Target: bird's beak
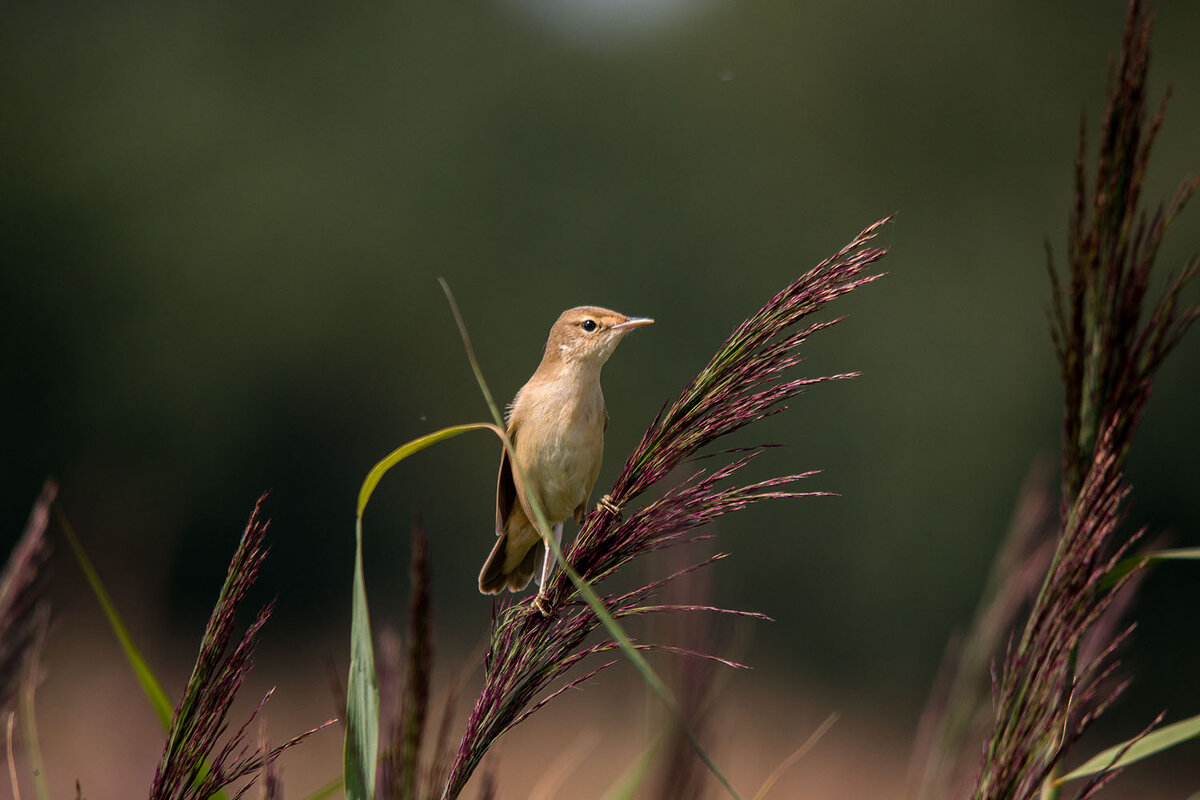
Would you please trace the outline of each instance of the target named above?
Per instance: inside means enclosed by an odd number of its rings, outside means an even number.
[[[626,330],[650,325],[654,323],[654,320],[650,318],[640,318],[634,317],[625,319],[625,321],[612,326],[610,330],[617,331]]]

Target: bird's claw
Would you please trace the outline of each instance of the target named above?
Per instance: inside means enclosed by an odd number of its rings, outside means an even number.
[[[539,593],[534,599],[532,603],[533,607],[544,617],[550,617],[551,613],[546,604],[546,600],[545,595]]]
[[[605,494],[599,501],[597,505],[597,511],[606,510],[617,516],[620,516],[622,510],[620,506],[615,503],[610,494]]]

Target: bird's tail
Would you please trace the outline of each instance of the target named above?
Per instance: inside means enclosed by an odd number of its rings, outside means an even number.
[[[506,589],[512,592],[519,592],[527,587],[543,557],[544,545],[538,535],[534,534],[534,541],[515,565],[510,566],[518,553],[510,553],[512,540],[506,530],[498,538],[479,575],[479,589],[484,594],[500,594]]]

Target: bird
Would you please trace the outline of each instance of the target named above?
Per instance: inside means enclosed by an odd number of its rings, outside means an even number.
[[[604,436],[609,420],[600,382],[601,370],[622,338],[632,330],[654,323],[654,319],[629,316],[597,306],[581,306],[565,310],[551,327],[541,362],[532,376],[516,394],[508,410],[506,434],[513,452],[503,448],[496,490],[495,534],[498,538],[479,575],[479,590],[485,594],[524,591],[537,571],[540,589],[534,605],[546,615],[542,593],[554,567],[554,556],[539,534],[527,495],[533,494],[560,544],[564,522],[569,516],[580,525],[602,463]],[[513,460],[526,487],[521,494],[514,479]],[[599,505],[614,509],[608,497]]]

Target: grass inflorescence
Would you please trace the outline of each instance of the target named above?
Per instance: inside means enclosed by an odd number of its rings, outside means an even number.
[[[1164,118],[1166,98],[1149,120],[1146,105],[1151,15],[1142,0],[1131,0],[1118,59],[1111,73],[1094,168],[1089,170],[1085,117],[1075,164],[1075,196],[1068,229],[1066,275],[1060,277],[1047,244],[1052,293],[1051,332],[1064,390],[1060,493],[1057,525],[1050,526],[1019,516],[993,582],[994,588],[958,662],[959,674],[943,681],[948,687],[936,700],[913,772],[916,797],[931,798],[963,794],[964,763],[975,760],[972,796],[980,800],[1020,800],[1057,797],[1065,780],[1061,766],[1079,737],[1120,697],[1130,679],[1118,676],[1116,655],[1134,627],[1118,622],[1146,560],[1122,561],[1143,538],[1144,530],[1127,533],[1123,524],[1130,489],[1123,474],[1125,461],[1161,364],[1200,313],[1200,308],[1182,308],[1181,294],[1200,269],[1200,259],[1191,258],[1170,278],[1157,301],[1149,300],[1153,271],[1164,234],[1200,185],[1200,177],[1185,178],[1172,200],[1149,213],[1142,208],[1142,192],[1153,144]],[[1069,777],[1086,777],[1076,796],[1090,798],[1116,775],[1126,757],[1161,720],[1161,715],[1131,740],[1113,749],[1109,761]],[[989,651],[997,658],[990,706],[985,706],[972,691]],[[1022,621],[1015,612],[1029,606]]]
[[[793,474],[744,485],[728,484],[754,456],[753,452],[714,469],[699,470],[641,509],[629,509],[631,502],[705,447],[753,422],[783,409],[787,401],[817,382],[853,377],[852,373],[819,378],[783,378],[801,360],[796,350],[807,338],[838,320],[798,325],[829,302],[880,277],[866,272],[886,251],[869,245],[887,219],[868,227],[839,252],[796,279],[741,324],[682,393],[655,418],[628,459],[609,495],[624,514],[601,508],[588,517],[565,560],[584,583],[595,586],[642,554],[692,540],[697,528],[758,501],[823,494],[785,489],[814,473]],[[613,662],[604,663],[540,699],[541,693],[585,658],[614,650],[619,645],[610,638],[588,645],[584,642],[602,623],[592,607],[575,596],[575,584],[559,572],[542,588],[550,614],[543,616],[529,603],[498,603],[493,615],[491,645],[485,658],[484,686],[470,716],[443,797],[455,798],[496,739],[566,689],[588,679]],[[703,605],[661,604],[655,599],[666,584],[722,557],[718,555],[627,592],[601,595],[602,606],[616,619],[670,611],[718,613],[758,617],[762,615]],[[691,657],[718,658],[712,654],[689,651]],[[635,643],[638,649],[655,645]]]
[[[256,580],[266,552],[262,544],[269,524],[259,518],[264,497],[259,499],[241,538],[205,631],[191,677],[174,712],[165,747],[150,790],[150,800],[206,800],[225,787],[243,780],[245,784],[234,794],[234,800],[242,796],[266,767],[282,752],[329,723],[313,729],[272,748],[260,747],[251,735],[251,725],[270,697],[269,691],[240,727],[227,736],[229,710],[253,663],[252,658],[260,631],[271,615],[273,600],[261,609],[235,646],[231,647],[236,614]]]
[[[1185,178],[1172,198],[1146,211],[1142,197],[1153,145],[1164,120],[1167,97],[1152,116],[1146,102],[1152,16],[1142,0],[1131,0],[1093,158],[1089,158],[1086,117],[1081,125],[1063,270],[1047,245],[1051,286],[1050,331],[1064,391],[1058,496],[1042,469],[1029,480],[971,629],[949,655],[922,725],[911,773],[914,798],[972,797],[976,800],[1055,800],[1070,785],[1080,800],[1093,797],[1127,764],[1200,734],[1200,715],[1164,726],[1162,713],[1126,740],[1066,771],[1079,739],[1121,696],[1130,680],[1116,659],[1134,627],[1122,618],[1148,563],[1200,558],[1198,549],[1144,553],[1146,531],[1125,526],[1130,494],[1124,466],[1161,365],[1200,314],[1183,303],[1183,293],[1200,271],[1200,257],[1185,261],[1154,298],[1155,265],[1166,232],[1200,187],[1200,177]],[[718,653],[724,642],[706,635],[672,638],[652,627],[647,642],[627,635],[624,623],[646,617],[708,622],[707,614],[766,620],[762,614],[717,606],[692,581],[725,555],[676,549],[672,567],[632,580],[630,567],[649,554],[709,537],[700,528],[759,501],[826,494],[798,488],[812,470],[746,483],[743,471],[766,447],[711,452],[726,437],[780,410],[811,385],[856,376],[792,377],[804,342],[840,320],[810,321],[829,303],[881,276],[871,270],[886,250],[873,244],[886,220],[872,224],[839,251],[792,282],[738,326],[691,382],[657,414],[624,464],[603,505],[589,515],[567,553],[552,545],[563,566],[544,585],[539,604],[510,598],[494,602],[481,686],[456,747],[452,733],[459,682],[451,680],[435,732],[430,721],[434,634],[426,532],[413,528],[410,614],[406,646],[385,639],[376,651],[366,603],[362,518],[368,499],[389,467],[428,446],[468,431],[489,430],[511,446],[451,298],[473,368],[496,421],[445,428],[400,447],[369,472],[359,496],[344,773],[313,796],[323,799],[343,787],[348,800],[454,800],[475,775],[479,798],[499,796],[492,749],[501,736],[564,693],[608,668],[623,652],[665,705],[669,727],[647,753],[660,763],[614,788],[615,796],[630,796],[652,771],[659,797],[696,797],[714,786],[698,765],[703,764],[735,799],[741,797],[705,751],[715,666],[744,666]],[[230,727],[230,710],[252,666],[254,649],[274,606],[268,602],[238,637],[236,621],[267,555],[260,499],[236,548],[181,698],[173,705],[139,651],[60,509],[63,531],[167,737],[148,796],[153,800],[238,799],[257,783],[264,799],[285,796],[275,758],[322,726],[271,747],[261,716],[270,691],[239,726]],[[25,758],[41,799],[49,797],[38,750],[32,700],[38,677],[38,651],[50,623],[44,576],[50,552],[46,532],[56,487],[48,482],[0,579],[0,706],[13,796],[20,796],[15,721],[24,719]],[[679,697],[673,695],[641,655],[652,649],[679,658]],[[833,715],[759,789],[756,800],[833,724]]]

